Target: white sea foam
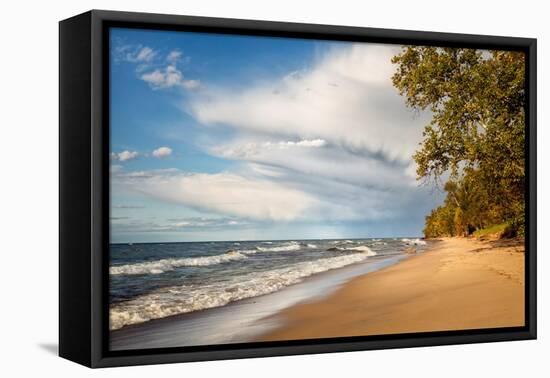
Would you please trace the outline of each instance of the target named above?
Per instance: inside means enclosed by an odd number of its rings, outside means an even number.
[[[413,239],[404,238],[400,240],[408,245],[426,245],[426,243],[424,240],[418,239],[419,238]]]
[[[238,250],[237,252],[247,255],[255,254],[261,252],[278,252],[297,251],[301,249],[301,245],[294,241],[290,242],[285,242],[281,245],[271,246],[269,247],[255,246],[254,249],[248,249]],[[262,244],[268,244],[268,242],[262,242]],[[269,242],[270,244],[274,243]]]
[[[333,247],[327,250],[332,251],[355,251],[364,253],[367,256],[376,256],[377,254],[376,252],[371,250],[368,246],[362,245],[358,246],[348,247]]]
[[[377,253],[373,251],[367,246],[359,246],[355,247],[345,248],[345,250],[358,251],[364,253],[368,256],[376,256],[377,254]]]
[[[318,248],[317,245],[309,243],[307,245],[308,248]]]
[[[296,251],[301,249],[301,248],[300,244],[294,241],[290,242],[287,242],[282,245],[278,245],[274,247],[256,247],[257,250],[264,252],[277,252],[292,251]]]
[[[258,250],[259,249],[252,249],[250,250],[238,250],[239,253],[247,255],[255,254],[262,251]]]
[[[110,310],[110,330],[118,329],[127,325],[145,322],[149,320],[210,308],[222,306],[230,302],[275,292],[287,286],[300,282],[304,278],[312,275],[363,261],[369,257],[364,253],[352,254],[298,263],[289,266],[268,271],[250,273],[244,276],[234,277],[231,281],[217,282],[207,285],[186,285],[160,289],[154,292],[137,297],[129,301],[114,304]]]
[[[387,245],[387,243],[382,241],[376,241],[371,244],[375,245]]]
[[[111,275],[127,275],[150,274],[160,274],[168,271],[172,271],[180,267],[193,266],[205,266],[214,265],[248,258],[240,252],[230,251],[220,255],[198,257],[178,258],[172,258],[153,261],[115,266],[111,266],[109,271]]]

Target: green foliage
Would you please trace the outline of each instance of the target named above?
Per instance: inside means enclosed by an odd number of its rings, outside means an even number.
[[[485,228],[477,230],[473,233],[473,236],[480,238],[487,236],[494,235],[501,235],[505,233],[505,231],[509,229],[509,224],[505,223],[501,224],[494,225],[486,228]]]
[[[507,222],[517,231],[521,233],[524,227],[525,145],[525,92],[524,88],[525,68],[524,54],[520,52],[500,51],[484,52],[474,49],[423,47],[406,47],[391,60],[398,67],[392,79],[394,85],[405,98],[407,106],[419,110],[430,110],[433,115],[431,122],[425,126],[422,143],[413,157],[417,165],[417,175],[419,179],[439,183],[444,176],[449,178],[445,188],[447,198],[444,205],[436,209],[427,217],[426,236],[451,235],[466,235],[489,225]]]

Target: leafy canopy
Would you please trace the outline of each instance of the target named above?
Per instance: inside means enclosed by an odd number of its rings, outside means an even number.
[[[523,52],[501,51],[486,51],[471,49],[408,46],[391,60],[398,67],[392,78],[394,85],[405,98],[407,106],[417,110],[429,110],[433,115],[431,122],[425,126],[422,143],[413,157],[417,165],[417,175],[420,180],[434,180],[437,184],[445,174],[455,186],[470,187],[463,202],[450,201],[448,206],[454,206],[452,217],[456,222],[465,223],[468,230],[480,227],[483,222],[472,218],[484,217],[491,222],[509,221],[517,223],[521,228],[524,220],[525,150],[525,56]],[[481,214],[467,214],[467,204],[477,203],[476,208]],[[450,219],[450,213],[441,218]],[[447,191],[449,197],[453,191]]]

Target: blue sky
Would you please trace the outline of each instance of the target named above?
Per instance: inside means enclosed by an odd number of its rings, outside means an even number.
[[[416,183],[412,158],[429,115],[411,113],[391,84],[392,65],[389,60],[400,47],[337,42],[126,29],[111,29],[111,168],[112,182],[111,224],[112,242],[234,240],[416,236],[421,234],[424,217],[441,199],[441,194]]]

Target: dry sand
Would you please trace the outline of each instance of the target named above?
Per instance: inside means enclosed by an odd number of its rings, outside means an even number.
[[[517,241],[481,241],[463,238],[447,238],[438,242],[427,252],[415,256],[388,268],[356,278],[326,298],[316,302],[298,304],[274,315],[283,321],[283,326],[263,336],[259,340],[282,340],[435,331],[524,326],[524,245]]]

